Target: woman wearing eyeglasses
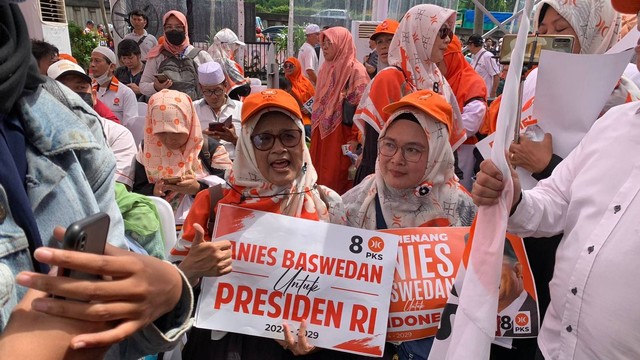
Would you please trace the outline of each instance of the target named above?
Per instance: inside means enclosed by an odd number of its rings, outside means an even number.
[[[388,115],[388,119],[381,131],[378,140],[378,155],[375,167],[375,173],[366,178],[342,197],[346,208],[347,225],[371,230],[393,228],[453,226],[470,226],[475,215],[476,208],[469,195],[458,182],[454,172],[454,157],[449,140],[449,132],[452,122],[452,108],[442,96],[430,90],[422,90],[406,96],[399,101],[385,107],[384,112]],[[427,359],[434,338],[405,342],[396,348],[400,359]]]
[[[196,72],[199,65],[214,60],[207,52],[194,48],[189,42],[187,21],[185,15],[178,11],[173,10],[166,13],[163,17],[164,42],[151,49],[147,55],[147,61],[139,85],[141,93],[147,96],[151,96],[162,89],[171,89],[181,91],[189,95],[191,99],[196,100],[202,97],[197,88],[197,79]],[[183,71],[187,67],[192,67],[194,71]],[[165,75],[158,77],[159,73]]]
[[[307,131],[310,136],[311,119],[311,112],[303,106],[305,103],[315,95],[315,88],[309,79],[302,74],[301,64],[296,57],[289,57],[283,65],[284,74],[291,84],[291,90],[290,94],[298,101],[301,109],[303,124],[305,125],[305,129],[310,129]]]
[[[243,104],[241,129],[232,170],[227,177],[227,184],[222,186],[222,197],[214,204],[232,204],[241,207],[319,221],[344,224],[345,220],[341,198],[337,193],[317,183],[317,174],[311,161],[310,155],[303,138],[304,131],[299,106],[295,99],[283,90],[269,89],[246,97]],[[202,276],[221,276],[230,272],[232,268],[230,242],[223,240],[211,242],[211,236],[206,226],[210,219],[211,191],[202,191],[197,196],[183,228],[183,233],[179,241],[171,251],[172,257],[182,261],[180,267],[192,285],[196,285]],[[191,359],[285,359],[292,355],[303,355],[320,356],[327,350],[317,351],[304,340],[298,341],[293,335],[287,335],[286,342],[240,334],[229,333],[219,340],[211,341],[211,331],[193,328],[183,352],[183,357]],[[331,352],[330,359],[341,359],[341,354]]]
[[[388,56],[389,67],[380,71],[366,89],[355,114],[354,121],[363,135],[363,151],[360,164],[356,173],[354,184],[358,184],[368,175],[373,173],[377,154],[377,142],[378,134],[390,116],[383,112],[383,108],[389,104],[416,90],[431,90],[444,96],[451,105],[456,103],[455,97],[436,64],[443,60],[445,51],[452,37],[457,12],[430,4],[423,4],[412,7],[403,17],[389,47]],[[454,150],[464,139],[464,130],[461,117],[456,105],[454,111],[454,119],[450,135],[450,141]]]

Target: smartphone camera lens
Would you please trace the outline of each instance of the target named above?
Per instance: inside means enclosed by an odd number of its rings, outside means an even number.
[[[80,239],[79,250],[82,251],[85,249],[86,243],[86,234],[82,234],[81,238]]]

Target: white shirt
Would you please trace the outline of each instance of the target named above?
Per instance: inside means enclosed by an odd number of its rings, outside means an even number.
[[[640,296],[640,267],[637,263],[640,252],[640,129],[639,101],[613,108],[597,121],[578,146],[555,170],[551,177],[538,183],[534,189],[523,192],[522,200],[509,220],[508,230],[522,236],[545,237],[565,232],[557,251],[554,275],[550,285],[551,300],[538,341],[545,359],[640,359],[640,312],[636,304]]]
[[[482,48],[479,52],[473,55],[471,65],[478,74],[482,77],[485,82],[489,95],[493,88],[493,84],[494,76],[500,73],[499,65],[498,64],[492,53]]]
[[[133,162],[137,152],[137,148],[133,136],[129,130],[125,127],[112,121],[100,117],[105,134],[107,144],[114,154],[116,161],[116,172],[115,181],[125,184],[131,188],[134,180],[134,170]]]
[[[111,82],[108,86],[100,86],[97,90],[97,96],[118,118],[122,123],[126,123],[130,120],[138,116],[138,109],[137,98],[134,92],[128,87],[120,83],[114,75]]]
[[[304,76],[308,78],[307,70],[309,69],[314,71],[317,76],[318,64],[318,57],[313,46],[306,41],[301,47],[298,54],[298,59],[301,64],[301,69]]]
[[[203,131],[204,130],[208,129],[208,124],[212,122],[220,123],[225,121],[230,116],[232,116],[232,123],[235,129],[236,135],[239,137],[241,133],[241,117],[242,103],[227,97],[227,103],[223,105],[219,115],[216,115],[211,108],[206,102],[204,98],[196,101],[193,103]],[[220,144],[224,146],[231,160],[235,160],[235,145],[229,141],[220,140]]]
[[[138,35],[134,32],[125,35],[124,39],[129,39],[133,40],[137,43],[144,36],[146,36],[142,42],[138,44],[140,48],[141,52],[141,60],[146,61],[147,57],[147,53],[154,47],[158,45],[157,39],[152,35],[147,33],[146,29],[142,35]]]

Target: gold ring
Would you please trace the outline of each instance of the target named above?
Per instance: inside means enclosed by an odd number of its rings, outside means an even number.
[[[512,160],[514,160],[515,153],[511,153],[510,158]]]

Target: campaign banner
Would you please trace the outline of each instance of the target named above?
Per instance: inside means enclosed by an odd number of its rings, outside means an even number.
[[[498,293],[498,306],[496,317],[495,343],[504,346],[510,347],[511,338],[530,338],[538,336],[539,326],[539,314],[535,284],[522,239],[512,234],[507,233],[505,237],[500,283]],[[471,242],[466,247],[462,259],[462,264],[457,273],[453,288],[446,305],[442,313],[440,326],[436,335],[437,340],[450,341],[451,332],[458,307],[460,294],[468,266],[471,247]]]
[[[439,325],[441,312],[445,305],[454,283],[456,274],[461,261],[465,246],[465,235],[469,233],[469,227],[424,227],[382,230],[386,232],[399,235],[401,239],[398,248],[397,263],[391,293],[391,299],[387,332],[387,340],[392,342],[416,340],[435,335]]]
[[[233,272],[220,277],[203,279],[202,290],[196,313],[196,327],[278,339],[284,339],[283,323],[287,323],[295,336],[303,319],[307,322],[306,335],[310,344],[318,347],[378,357],[383,354],[387,328],[388,311],[399,237],[395,235],[302,219],[227,205],[219,205],[213,239],[226,239],[232,242]]]

